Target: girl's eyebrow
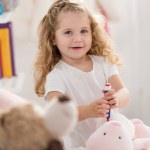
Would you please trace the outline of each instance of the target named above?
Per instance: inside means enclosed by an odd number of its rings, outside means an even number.
[[[90,27],[83,27],[80,29],[90,29]]]
[[[82,27],[79,29],[90,29],[90,27]],[[68,30],[72,30],[72,28],[67,28],[63,29],[64,31]]]
[[[67,28],[63,29],[64,31],[69,30],[73,30],[70,28]]]

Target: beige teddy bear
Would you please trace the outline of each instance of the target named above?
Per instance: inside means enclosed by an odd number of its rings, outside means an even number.
[[[22,98],[14,94],[4,90],[0,90],[0,150],[63,150],[62,137],[70,132],[74,127],[77,121],[77,109],[75,105],[68,97],[64,96],[57,98],[57,97],[47,103],[46,108],[43,108],[34,104],[30,103]]]

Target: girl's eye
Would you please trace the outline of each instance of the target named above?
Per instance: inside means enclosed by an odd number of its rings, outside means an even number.
[[[81,30],[81,33],[87,33],[89,31],[85,30]]]
[[[70,31],[66,31],[65,34],[70,34],[71,36],[72,32]]]

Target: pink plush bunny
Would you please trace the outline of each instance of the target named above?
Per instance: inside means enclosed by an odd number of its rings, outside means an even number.
[[[90,136],[86,144],[87,148],[87,150],[100,150],[98,149],[107,150],[133,150],[133,142],[130,134],[127,128],[119,121],[108,121],[110,122],[106,123]]]
[[[142,138],[150,138],[150,127],[145,125],[146,124],[142,123],[144,122],[139,119],[132,119],[132,121],[135,127],[135,139]]]
[[[101,150],[99,149],[106,150],[150,150],[150,138],[141,138],[134,140],[131,135],[130,132],[130,130],[128,130],[126,125],[125,125],[120,121],[112,120],[114,121],[111,121],[107,122],[91,135],[87,141],[86,145],[87,149],[88,150]]]

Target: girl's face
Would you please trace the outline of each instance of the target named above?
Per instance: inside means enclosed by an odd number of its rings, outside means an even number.
[[[91,48],[92,40],[92,36],[90,24],[90,21],[88,17],[85,13],[79,12],[64,12],[58,15],[58,27],[55,33],[55,42],[62,56],[62,59],[67,61],[68,60],[80,59],[86,56],[86,54],[89,50]]]

